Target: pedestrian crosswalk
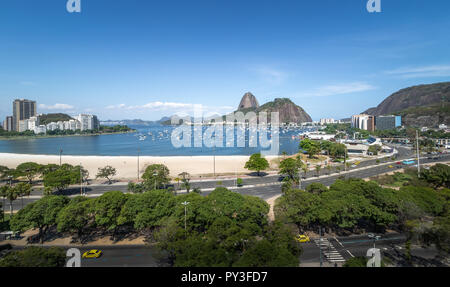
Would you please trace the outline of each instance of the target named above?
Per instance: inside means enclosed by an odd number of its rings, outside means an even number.
[[[333,263],[344,262],[346,261],[343,257],[336,249],[330,241],[326,238],[322,238],[319,240],[320,239],[315,239],[314,241],[317,246],[322,250],[322,254],[329,262]]]

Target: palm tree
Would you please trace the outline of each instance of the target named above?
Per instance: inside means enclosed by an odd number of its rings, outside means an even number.
[[[351,163],[346,162],[348,163],[346,163],[347,170],[351,167]]]
[[[191,186],[190,183],[191,177],[189,173],[185,172],[181,173],[177,176],[181,177],[181,182],[182,180],[183,184],[186,189],[187,193],[191,192],[190,191]]]
[[[15,201],[19,195],[19,194],[16,188],[15,187],[7,186],[6,194],[6,198],[10,201],[10,213],[12,217],[13,211],[13,201]]]
[[[317,176],[318,178],[320,176],[321,166],[320,165],[316,165],[315,170],[316,168]]]
[[[302,167],[302,171],[304,172],[305,179],[307,176],[308,169],[307,165],[303,165]]]
[[[177,189],[180,189],[180,184],[179,184],[181,179],[178,177],[177,177],[174,179],[177,183]]]
[[[7,193],[7,191],[9,187],[5,185],[5,186],[0,187],[0,195],[3,199],[2,210],[2,221],[4,221],[4,216],[5,212],[4,207],[5,209],[5,204]]]
[[[328,175],[332,174],[331,173],[331,169],[332,169],[331,165],[327,165],[326,167],[328,171]]]
[[[21,206],[23,209],[23,197],[25,196],[29,196],[31,192],[32,188],[32,185],[30,184],[24,183],[20,183],[15,187],[17,194],[17,195],[21,197]]]

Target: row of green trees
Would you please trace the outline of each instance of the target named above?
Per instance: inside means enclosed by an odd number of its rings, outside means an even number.
[[[328,188],[320,183],[311,184],[304,190],[299,190],[291,187],[285,188],[283,196],[277,200],[274,210],[276,219],[286,223],[296,224],[302,231],[316,231],[320,227],[324,227],[328,230],[341,234],[357,233],[362,231],[381,232],[388,228],[396,229],[410,234],[412,239],[414,233],[424,242],[436,243],[440,249],[448,252],[450,246],[448,237],[449,231],[449,191],[450,169],[448,165],[439,164],[422,173],[421,177],[413,181],[414,185],[406,185],[397,190],[382,187],[373,181],[368,182],[358,179],[338,180]],[[430,217],[433,221],[430,226]]]
[[[145,234],[150,241],[154,241],[173,265],[190,267],[199,266],[207,267],[212,266],[298,266],[301,249],[294,239],[295,233],[290,227],[279,222],[269,224],[267,217],[269,210],[268,204],[259,198],[234,193],[224,188],[218,188],[207,196],[192,193],[176,196],[165,190],[154,190],[136,194],[126,194],[116,191],[106,193],[97,198],[78,197],[71,199],[64,196],[50,195],[28,205],[12,217],[10,224],[12,230],[21,232],[34,228],[39,229],[39,237],[42,243],[50,230],[56,228],[58,232],[72,235],[74,239],[82,242],[92,234],[100,232],[111,235],[114,239],[120,232]]]
[[[317,155],[323,151],[328,155],[334,160],[345,159],[347,155],[347,150],[345,145],[339,143],[328,141],[316,141],[308,139],[303,139],[299,145],[299,149],[303,150],[308,154],[310,158],[314,158]],[[298,157],[295,159],[285,157],[279,166],[281,174],[288,174],[290,178],[294,179],[293,173],[298,174],[298,169],[304,169],[306,174],[307,166],[302,163],[300,158]],[[259,152],[255,154],[251,155],[250,159],[246,163],[244,167],[245,168],[251,171],[256,171],[259,177],[260,172],[268,169],[270,165],[268,161],[264,157],[263,158]]]
[[[71,184],[78,184],[82,180],[87,183],[89,176],[89,172],[81,166],[73,166],[69,164],[64,164],[60,165],[52,164],[43,165],[32,162],[27,162],[19,165],[14,169],[10,169],[4,166],[0,166],[0,180],[9,180],[10,182],[19,180],[25,178],[30,185],[33,185],[36,179],[41,179],[43,182],[45,187],[51,190],[56,190],[61,191]],[[107,179],[109,183],[112,183],[112,177],[116,175],[116,169],[110,166],[99,168],[96,178],[103,178]]]

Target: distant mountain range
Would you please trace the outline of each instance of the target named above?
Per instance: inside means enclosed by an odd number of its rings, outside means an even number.
[[[169,120],[170,122],[170,118],[168,117],[164,117],[158,121],[145,121],[140,119],[128,120],[130,119],[122,120],[116,120],[118,121],[111,120],[101,121],[100,123],[103,125],[125,125],[129,126],[132,125],[136,126],[137,125],[144,126],[148,126],[161,124],[166,121]]]
[[[401,115],[404,126],[432,127],[441,124],[450,124],[450,82],[444,82],[440,83],[415,86],[400,90],[387,98],[377,107],[369,109],[363,113],[376,116],[385,115]]]

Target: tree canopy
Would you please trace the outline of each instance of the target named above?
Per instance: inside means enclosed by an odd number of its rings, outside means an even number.
[[[245,168],[252,171],[256,171],[259,177],[261,171],[262,171],[266,170],[269,166],[269,162],[264,158],[262,157],[260,153],[256,153],[252,155],[251,155],[250,159],[246,163],[244,167]]]

